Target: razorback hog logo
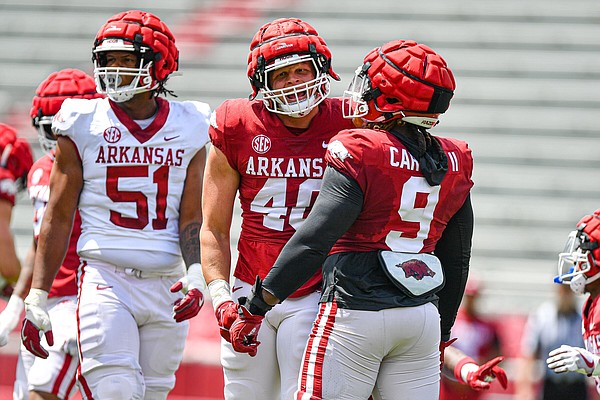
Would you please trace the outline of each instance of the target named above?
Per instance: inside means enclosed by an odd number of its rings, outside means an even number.
[[[413,277],[417,280],[421,280],[427,276],[432,277],[436,274],[422,261],[417,259],[411,259],[407,261],[396,265],[396,267],[402,268],[405,274],[405,278]]]

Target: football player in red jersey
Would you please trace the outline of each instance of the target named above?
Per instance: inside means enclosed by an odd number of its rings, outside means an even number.
[[[366,399],[372,393],[374,398],[434,399],[439,396],[440,366],[439,339],[447,341],[464,291],[470,259],[473,218],[470,196],[473,159],[466,143],[457,139],[433,136],[429,131],[448,108],[455,89],[454,77],[443,58],[427,46],[411,41],[398,40],[388,43],[369,52],[345,94],[344,115],[361,128],[344,130],[330,140],[325,158],[327,166],[318,198],[304,225],[296,231],[263,281],[258,277],[248,297],[240,300],[240,314],[229,329],[230,340],[238,351],[257,353],[263,329],[261,322],[272,306],[287,298],[323,265],[323,285],[319,313],[311,331],[302,364],[296,399]]]
[[[49,293],[48,311],[52,322],[55,327],[54,334],[55,344],[49,348],[49,355],[47,359],[38,358],[26,350],[20,352],[13,395],[13,399],[68,399],[76,390],[76,373],[78,364],[76,337],[77,331],[75,314],[77,297],[76,273],[79,262],[76,247],[80,231],[80,219],[78,213],[75,218],[67,252]],[[74,69],[65,69],[49,75],[38,87],[32,102],[30,114],[42,148],[47,153],[34,163],[28,175],[27,187],[34,206],[34,235],[33,252],[35,252],[41,224],[48,201],[50,173],[54,162],[54,149],[57,141],[50,128],[52,119],[66,98],[98,98],[103,96],[97,93],[94,79],[82,71]],[[12,307],[8,307],[0,316],[0,343],[17,324],[20,320],[24,305],[23,300],[29,291],[32,275],[32,265],[25,264],[10,300]]]
[[[586,349],[564,345],[550,352],[547,361],[548,367],[558,374],[573,371],[593,377],[596,383],[596,389],[600,394],[600,308],[599,303],[600,295],[600,208],[592,214],[584,216],[577,225],[577,229],[569,234],[564,250],[559,254],[558,273],[555,282],[569,285],[576,294],[590,293],[583,306],[583,337]]]
[[[0,256],[0,291],[3,296],[9,296],[13,285],[17,280],[21,269],[21,265],[17,255],[10,226],[12,213],[17,193],[26,187],[26,180],[27,174],[33,162],[32,150],[26,140],[17,137],[17,133],[15,129],[8,125],[0,123]]]
[[[248,61],[248,75],[253,89],[252,100],[243,99],[227,100],[214,111],[209,132],[213,144],[208,157],[203,193],[204,222],[201,231],[202,265],[222,335],[221,357],[225,379],[225,399],[290,399],[296,388],[302,353],[317,311],[321,276],[318,270],[282,304],[276,307],[267,318],[268,328],[261,331],[262,351],[254,357],[235,352],[230,343],[229,329],[238,312],[237,302],[240,297],[248,295],[256,276],[265,277],[285,243],[304,222],[318,193],[325,168],[324,158],[328,141],[339,131],[351,127],[351,121],[342,118],[341,99],[329,98],[330,78],[339,79],[332,68],[330,50],[314,28],[306,22],[295,18],[283,18],[263,25],[252,39]],[[238,246],[238,259],[235,267],[233,287],[229,283],[231,269],[230,232],[235,196],[239,195],[242,211],[242,223]],[[263,99],[254,99],[260,93]]]
[[[182,359],[189,319],[198,313],[203,303],[203,282],[200,263],[199,229],[202,222],[201,193],[210,111],[208,104],[192,101],[168,101],[158,95],[168,93],[165,84],[170,75],[177,70],[179,53],[171,30],[156,16],[145,11],[131,10],[113,15],[98,31],[92,49],[97,90],[108,97],[103,99],[65,99],[52,122],[52,131],[57,137],[56,155],[50,180],[50,195],[38,242],[31,289],[25,300],[26,316],[22,331],[23,345],[37,357],[46,358],[49,354],[39,339],[43,333],[50,347],[55,341],[48,311],[48,295],[67,248],[74,217],[78,208],[81,218],[81,232],[76,249],[82,262],[78,270],[78,345],[80,360],[80,390],[84,399],[165,399],[175,384],[175,373]]]

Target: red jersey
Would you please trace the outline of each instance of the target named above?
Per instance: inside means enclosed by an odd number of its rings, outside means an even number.
[[[39,236],[43,217],[46,210],[49,197],[49,192],[50,174],[54,160],[50,155],[46,155],[34,163],[28,175],[28,181],[27,183],[29,195],[34,205],[34,234],[36,241]],[[49,297],[58,297],[76,295],[77,291],[76,273],[80,262],[77,252],[77,241],[81,232],[81,220],[78,212],[76,212],[67,252],[62,264],[53,282],[51,289],[49,293]]]
[[[593,300],[590,296],[586,300],[583,308],[582,321],[582,325],[583,337],[586,349],[595,354],[600,355],[600,308],[599,301],[600,297],[596,296]],[[596,384],[596,390],[600,393],[600,376],[593,376]]]
[[[238,245],[239,258],[233,275],[246,282],[253,284],[257,275],[264,279],[285,244],[304,221],[312,207],[320,189],[325,163],[324,157],[328,142],[338,131],[352,127],[352,121],[342,118],[341,99],[324,99],[319,106],[319,110],[308,129],[300,133],[295,132],[286,127],[276,115],[268,111],[260,100],[252,101],[241,99],[228,100],[216,109],[209,131],[213,145],[224,153],[231,167],[240,174],[239,196],[242,210],[242,227]],[[290,297],[302,296],[321,288],[321,272],[317,271],[313,277]]]
[[[430,186],[419,170],[419,164],[400,141],[392,134],[382,130],[352,129],[341,132],[331,140],[326,157],[327,163],[355,180],[360,186],[364,195],[363,209],[354,223],[332,248],[331,254],[342,252],[366,252],[378,250],[389,250],[414,253],[432,252],[448,222],[464,203],[473,184],[471,179],[473,164],[471,152],[466,143],[457,139],[437,137],[448,158],[448,170],[440,186]]]

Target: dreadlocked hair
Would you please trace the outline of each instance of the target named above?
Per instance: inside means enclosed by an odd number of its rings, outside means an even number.
[[[448,169],[448,159],[438,139],[430,134],[427,128],[413,124],[404,122],[399,119],[396,119],[379,125],[375,128],[383,129],[391,133],[401,141],[410,153],[419,163],[421,172],[431,187],[439,185],[445,176]]]
[[[167,80],[164,81],[159,83],[158,87],[157,88],[153,90],[155,98],[161,94],[165,96],[169,95],[176,98],[178,97],[173,90],[166,89],[164,85],[166,81]]]

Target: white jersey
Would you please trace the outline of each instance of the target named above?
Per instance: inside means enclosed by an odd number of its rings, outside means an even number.
[[[176,260],[180,263],[181,255],[179,244],[179,209],[188,166],[193,156],[209,142],[208,131],[210,108],[207,104],[193,101],[173,102],[157,98],[159,108],[154,120],[147,128],[143,129],[115,104],[106,99],[66,99],[54,119],[52,128],[56,134],[70,138],[76,146],[83,168],[83,186],[79,201],[79,209],[82,221],[82,233],[78,242],[77,251],[83,257],[90,255],[97,259],[115,264],[114,254],[127,254],[117,259],[129,259],[136,268],[156,270],[172,269],[173,265],[136,265],[141,260],[148,259],[149,253],[154,253],[154,261],[164,260],[171,264]]]

